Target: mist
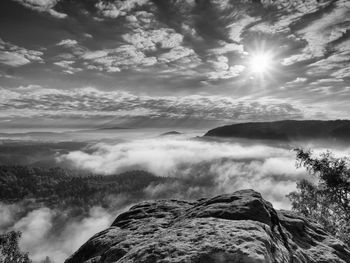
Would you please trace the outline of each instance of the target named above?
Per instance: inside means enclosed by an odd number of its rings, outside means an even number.
[[[20,246],[23,251],[28,251],[30,256],[34,263],[41,263],[47,255],[54,263],[61,263],[97,232],[108,228],[117,215],[137,202],[147,200],[173,198],[190,200],[233,192],[237,190],[250,188],[259,192],[278,209],[290,209],[290,203],[286,195],[296,189],[296,182],[303,178],[314,179],[308,175],[303,168],[296,169],[295,153],[292,149],[301,144],[295,143],[241,140],[212,140],[200,138],[189,139],[184,136],[169,136],[127,141],[103,142],[87,145],[78,150],[73,149],[62,154],[56,155],[56,162],[59,166],[67,167],[102,175],[110,175],[132,170],[144,170],[158,176],[170,178],[162,183],[150,183],[137,197],[125,194],[109,197],[114,209],[108,209],[96,206],[90,208],[86,214],[76,214],[69,210],[62,210],[46,207],[41,204],[29,206],[24,202],[10,205],[0,204],[0,231],[4,232],[12,230],[22,231]],[[316,154],[326,151],[326,147],[304,142],[303,147],[315,149]],[[338,147],[330,150],[337,156],[343,156],[349,154],[349,149]]]
[[[181,138],[157,138],[141,140],[136,140],[114,144],[98,143],[83,151],[73,151],[58,158],[59,162],[70,165],[79,169],[84,169],[99,174],[114,174],[133,169],[139,169],[148,171],[158,176],[178,179],[169,183],[148,186],[145,190],[145,197],[152,199],[174,197],[188,199],[193,199],[205,196],[232,192],[239,189],[252,188],[262,193],[265,198],[270,201],[278,208],[291,208],[285,195],[295,189],[296,182],[305,176],[305,170],[295,168],[295,154],[287,144],[280,144],[270,145],[258,142],[226,141],[220,141],[193,139],[187,139]]]
[[[112,212],[100,207],[92,207],[89,211],[87,215],[81,216],[74,215],[69,211],[53,209],[46,207],[36,208],[38,209],[23,211],[27,208],[20,204],[12,205],[0,204],[0,232],[6,232],[12,230],[20,231],[22,234],[19,244],[22,251],[28,251],[31,259],[34,263],[41,262],[48,256],[53,263],[62,263],[67,258],[92,236],[98,232],[108,228],[117,215],[126,209],[126,208]]]

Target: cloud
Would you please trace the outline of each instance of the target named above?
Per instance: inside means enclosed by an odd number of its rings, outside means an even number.
[[[0,63],[11,68],[0,72],[7,86],[26,86],[31,83],[63,89],[74,83],[75,88],[82,79],[99,89],[114,90],[128,90],[130,94],[143,93],[139,109],[131,106],[133,114],[145,110],[147,116],[156,118],[189,114],[188,119],[209,116],[220,119],[244,121],[269,118],[296,118],[320,116],[324,118],[347,116],[345,106],[340,109],[338,102],[348,100],[349,73],[347,69],[350,58],[349,40],[348,1],[315,0],[249,1],[149,1],[142,0],[122,1],[117,0],[88,2],[52,1],[23,1],[27,7],[43,10],[67,11],[72,19],[57,21],[49,17],[31,13],[28,23],[29,28],[35,27],[37,23],[47,21],[47,27],[31,31],[32,37],[30,41],[32,50],[22,47],[0,49]],[[235,97],[236,102],[228,102],[229,109],[224,113],[221,99],[216,107],[210,98],[207,104],[203,98],[198,101],[201,106],[190,106],[182,102],[177,104],[185,110],[175,109],[176,99],[157,97],[178,97],[197,94],[211,97]],[[273,65],[267,70],[262,78],[247,70],[250,54],[271,52]],[[62,114],[90,114],[82,110],[78,111],[72,102],[69,107],[65,101],[60,109]],[[16,101],[13,107],[7,103],[8,108],[16,108],[10,113],[17,116],[23,113]],[[111,105],[109,115],[120,113],[121,109]],[[317,79],[334,79],[320,84],[323,87],[316,88]],[[172,106],[168,114],[163,112],[165,101]],[[46,61],[33,67],[23,67],[18,71],[16,67]],[[17,25],[19,36],[27,37],[27,33]],[[107,114],[107,110],[97,109],[93,114]],[[146,99],[147,95],[156,97],[153,101],[154,107],[149,106],[151,99]],[[30,107],[26,113],[35,115],[37,110]],[[269,97],[271,106],[261,101]],[[45,101],[45,106],[49,115],[50,104]],[[304,111],[321,113],[305,115]],[[4,78],[16,74],[16,79]],[[47,36],[43,41],[42,36],[47,30]],[[93,38],[87,37],[83,34],[92,34]],[[95,109],[97,105],[87,102]],[[209,107],[216,108],[215,113]],[[23,105],[31,104],[22,101]]]
[[[57,46],[72,47],[76,46],[79,43],[75,40],[69,39],[64,39],[57,43]]]
[[[307,44],[303,50],[301,54],[295,54],[288,58],[284,59],[283,64],[286,65],[290,65],[302,61],[317,58],[323,58],[332,46],[332,42],[342,38],[346,31],[350,29],[350,25],[348,23],[344,23],[344,17],[346,17],[350,14],[349,9],[349,4],[345,1],[336,1],[334,7],[331,11],[323,13],[318,19],[311,20],[311,23],[307,24],[304,27],[292,33],[298,36],[299,41],[306,41]]]
[[[220,40],[222,41],[218,41],[218,47],[209,50],[210,53],[218,55],[223,55],[227,53],[234,52],[240,53],[244,54],[244,46],[241,44],[231,43],[227,43],[227,42]]]
[[[295,165],[295,153],[290,149],[301,146],[314,148],[316,154],[326,151],[324,145],[318,144],[294,142],[294,145],[270,144],[266,142],[248,141],[236,139],[219,141],[199,139],[178,138],[160,138],[136,140],[116,143],[99,143],[81,151],[73,151],[58,157],[60,162],[67,162],[79,169],[85,169],[100,174],[115,174],[129,170],[142,169],[159,176],[172,178],[175,180],[170,180],[163,183],[149,185],[144,191],[146,199],[173,198],[192,199],[228,193],[241,189],[251,188],[261,192],[264,197],[273,203],[276,208],[290,209],[290,202],[285,196],[290,192],[295,190],[296,182],[307,176],[303,168],[297,169]],[[332,145],[332,151],[338,156],[349,155],[349,148],[338,150],[336,145]]]
[[[147,1],[117,1],[111,2],[101,1],[96,4],[96,7],[103,16],[111,18],[116,18],[120,16],[125,16],[124,24],[120,27],[125,29],[125,33],[121,34],[115,47],[92,50],[81,45],[80,54],[76,54],[75,59],[81,62],[81,66],[87,69],[92,70],[109,73],[119,72],[132,69],[137,72],[151,72],[149,68],[156,67],[158,72],[168,73],[171,71],[173,75],[177,72],[184,74],[184,70],[198,66],[200,62],[200,58],[190,46],[185,45],[184,40],[184,35],[170,26],[163,23],[159,20],[154,4]],[[138,6],[137,11],[127,14],[133,9]],[[147,6],[146,10],[138,10],[140,7],[144,8]],[[72,50],[76,49],[76,43],[71,43],[75,45]],[[67,46],[67,43],[62,42],[61,44]]]
[[[159,56],[159,61],[163,63],[168,63],[176,61],[181,59],[188,58],[188,61],[186,62],[190,62],[187,66],[192,62],[197,61],[196,59],[196,55],[195,55],[193,50],[185,47],[179,46],[173,48],[168,52],[164,53]]]
[[[13,229],[18,230],[22,232],[22,237],[20,241],[20,246],[28,250],[33,250],[38,249],[37,245],[44,242],[45,238],[49,231],[52,227],[52,219],[55,213],[48,208],[43,208],[36,210],[29,213],[24,217],[14,224]]]
[[[268,12],[266,13],[270,15],[261,18],[263,19],[257,23],[253,24],[248,30],[251,32],[256,32],[265,33],[273,35],[280,34],[285,34],[289,33],[294,32],[293,26],[297,25],[301,27],[308,26],[310,20],[313,21],[319,10],[326,9],[333,4],[331,0],[320,1],[314,0],[305,1],[303,0],[297,0],[293,1],[287,0],[281,0],[279,1],[261,1],[262,6],[259,7],[263,10],[269,10],[274,13],[272,14]]]
[[[9,214],[10,220],[13,225],[7,228],[2,228],[1,231],[8,231],[12,230],[21,231],[22,235],[19,243],[20,247],[23,251],[28,251],[30,257],[34,263],[42,262],[47,256],[56,263],[62,263],[66,259],[93,235],[98,232],[103,230],[110,226],[111,222],[114,220],[115,214],[107,211],[100,207],[92,207],[86,215],[78,217],[73,215],[69,210],[58,210],[45,207],[29,210],[23,214],[23,207],[21,216],[18,211],[12,211]],[[118,213],[118,209],[114,212]],[[0,210],[1,214],[4,211]],[[21,204],[16,205],[20,207]]]
[[[139,28],[130,33],[124,34],[122,37],[127,43],[131,44],[135,47],[142,50],[156,50],[157,48],[170,49],[181,45],[183,38],[182,34],[176,33],[173,29],[161,28],[162,29],[148,30],[146,31]]]
[[[237,77],[245,70],[245,66],[241,65],[230,65],[229,58],[223,55],[218,55],[214,60],[210,60],[209,63],[211,63],[215,71],[209,72],[207,77],[211,80],[224,79],[228,79],[232,78]]]
[[[283,59],[283,61],[281,63],[282,65],[287,66],[292,65],[298,62],[303,62],[301,61],[309,60],[313,58],[312,54],[308,53],[308,51],[304,51],[307,53],[293,55],[287,58]]]
[[[194,51],[190,48],[183,46],[183,36],[172,29],[168,28],[163,28],[148,30],[141,28],[137,28],[129,33],[124,34],[120,37],[126,43],[115,48],[90,51],[90,50],[84,52],[84,53],[80,58],[84,60],[83,64],[87,69],[108,72],[119,72],[123,70],[132,69],[140,71],[152,66],[159,67],[165,64],[176,62],[175,67],[180,67],[184,68],[189,67],[190,64],[196,65],[199,61]],[[162,72],[161,68],[157,69]],[[151,51],[152,55],[148,55]]]
[[[350,6],[344,1],[339,1],[336,6],[331,12],[323,14],[321,17],[301,30],[297,32],[298,35],[302,35],[303,39],[304,39],[308,42],[308,46],[305,50],[306,53],[309,53],[310,57],[320,57],[324,56],[328,44],[335,40],[339,39],[344,33],[348,29],[350,29],[350,25],[344,24],[344,18],[350,13],[348,9]]]
[[[2,64],[13,67],[17,67],[25,65],[34,62],[41,62],[43,61],[42,56],[43,56],[43,52],[39,51],[31,50],[20,47],[4,41],[0,38],[0,64]]]
[[[136,95],[129,92],[117,91],[101,91],[94,88],[86,88],[65,90],[49,89],[31,85],[31,86],[8,89],[0,88],[0,102],[2,103],[0,117],[36,117],[79,116],[85,118],[95,117],[94,116],[132,119],[138,117],[153,120],[161,119],[176,120],[186,120],[190,119],[205,120],[212,120],[226,122],[230,122],[234,119],[237,121],[260,120],[295,118],[303,118],[304,114],[302,107],[298,108],[285,102],[267,98],[260,100],[245,98],[238,99],[226,96],[215,96],[191,95],[183,97],[167,96],[156,96]],[[69,67],[72,62],[66,63],[58,63],[58,66]],[[304,113],[308,115],[310,111]]]
[[[109,52],[108,50],[99,50],[95,51],[89,51],[87,52],[83,55],[82,56],[83,59],[90,60],[101,58],[106,56],[110,53]]]
[[[309,79],[301,77],[298,77],[292,81],[285,83],[286,86],[290,86],[297,85],[301,83],[304,83]]]
[[[47,12],[52,16],[57,18],[59,19],[63,19],[67,17],[68,16],[67,14],[58,12],[53,9],[49,9]]]
[[[60,0],[13,0],[24,6],[30,9],[40,12],[46,12],[50,14],[50,15],[59,19],[62,19],[67,17],[67,14],[61,13],[53,9]]]
[[[64,155],[59,158],[61,162],[69,162],[77,169],[86,169],[99,174],[113,174],[132,169],[142,169],[160,176],[176,178],[177,180],[155,185],[151,185],[144,191],[149,198],[187,198],[191,199],[205,196],[232,192],[239,189],[248,188],[253,188],[259,191],[271,201],[275,203],[280,207],[289,207],[285,194],[295,189],[295,182],[305,175],[304,169],[295,169],[295,157],[288,147],[272,146],[256,143],[246,144],[235,141],[216,142],[211,141],[180,139],[162,139],[158,138],[133,141],[115,144],[107,144],[101,143],[91,147],[87,152],[81,151],[74,151]],[[277,186],[271,189],[271,185]]]
[[[82,57],[85,62],[83,63],[88,69],[101,71],[114,72],[118,72],[122,70],[120,69],[125,69],[141,67],[153,65],[157,63],[156,57],[147,57],[142,51],[138,50],[135,46],[131,45],[123,45],[114,49],[110,49],[91,51],[86,52]]]
[[[327,83],[325,84],[336,83],[343,82],[343,79],[333,78],[328,78],[324,79],[319,79],[309,84],[312,85],[318,85],[323,84]]]
[[[77,215],[75,210],[52,208],[28,205],[27,200],[23,203],[17,203],[12,205],[0,204],[0,231],[18,230],[22,232],[20,246],[23,251],[29,251],[31,258],[37,263],[49,256],[56,263],[62,262],[75,251],[94,234],[108,227],[117,215],[135,202],[152,199],[167,198],[194,199],[232,192],[241,189],[252,188],[262,193],[263,197],[272,202],[275,208],[290,209],[290,204],[285,195],[294,190],[296,181],[306,177],[305,170],[295,168],[295,153],[290,151],[291,145],[272,144],[234,140],[217,141],[198,139],[189,139],[185,137],[171,138],[166,137],[112,143],[100,143],[83,150],[70,152],[60,156],[61,161],[69,161],[77,168],[83,168],[95,172],[107,174],[115,174],[126,170],[139,169],[147,170],[157,175],[173,179],[158,184],[152,183],[145,188],[137,198],[126,194],[110,197],[113,209],[109,210],[99,207],[93,207],[85,214]],[[349,149],[345,148],[341,150],[335,150],[336,156],[349,155]],[[325,151],[321,146],[314,147],[317,154]]]
[[[350,69],[348,68],[342,68],[344,69],[340,69],[332,73],[331,76],[336,78],[337,79],[341,81],[344,79],[342,78],[346,78],[350,77]],[[333,82],[337,82],[336,80]]]
[[[151,140],[141,140],[113,145],[103,144],[97,144],[90,150],[94,150],[94,154],[85,153],[80,151],[72,152],[62,157],[68,160],[72,160],[79,168],[87,168],[97,173],[108,174],[117,173],[130,166],[134,166],[140,164],[150,171],[160,176],[171,176],[173,171],[179,163],[187,163],[193,165],[206,161],[224,158],[231,158],[235,160],[254,159],[261,159],[272,156],[276,153],[276,149],[259,145],[255,145],[250,147],[244,147],[240,144],[216,143],[203,141],[168,139],[157,139]],[[288,151],[281,149],[277,149],[277,154],[281,156],[288,155]],[[155,162],[153,160],[162,160]]]
[[[95,5],[99,12],[103,17],[110,18],[116,18],[120,16],[125,16],[134,8],[140,6],[142,6],[148,3],[148,0],[131,0],[127,1],[117,0],[112,2],[104,1],[98,1]]]
[[[233,20],[229,27],[229,39],[235,42],[239,42],[238,43],[242,41],[242,37],[241,36],[247,26],[257,21],[257,18],[252,17],[244,14],[239,14],[237,20]]]
[[[6,51],[0,53],[0,63],[11,66],[15,67],[24,65],[30,63],[30,60],[29,60],[23,56],[23,55],[12,52],[8,52]]]
[[[74,62],[76,61],[61,60],[63,61],[55,62],[54,63],[55,65],[60,67],[64,69],[63,72],[69,74],[74,74],[78,72],[81,72],[83,69],[76,67],[71,66],[76,63]]]
[[[49,9],[53,7],[57,4],[58,0],[18,0],[18,2],[25,6],[29,7],[30,8],[36,9],[40,9],[44,10]]]
[[[348,69],[347,64],[350,60],[350,47],[349,49],[350,40],[345,40],[347,41],[342,41],[336,45],[332,48],[334,53],[327,57],[309,65],[307,71],[307,75],[319,77],[317,81],[324,82],[330,82],[334,83],[338,82],[339,83],[343,82],[342,87],[345,84],[344,79],[350,76]],[[324,79],[323,81],[320,79]]]
[[[19,205],[15,204],[10,204],[0,203],[0,231],[3,232],[4,232],[4,230],[13,224],[13,222],[17,219],[15,215],[21,211],[22,211],[21,207]]]

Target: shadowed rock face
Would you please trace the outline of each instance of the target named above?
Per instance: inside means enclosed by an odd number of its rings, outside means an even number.
[[[289,211],[275,211],[271,204],[263,199],[260,194],[252,190],[242,190],[232,194],[203,199],[193,202],[173,200],[152,201],[141,203],[133,207],[129,211],[118,216],[110,228],[95,235],[65,262],[68,263],[129,263],[134,262],[151,263],[155,262],[232,263],[238,262],[251,263],[299,263],[303,262],[322,263],[350,263],[350,250],[340,241],[329,235],[317,224]]]

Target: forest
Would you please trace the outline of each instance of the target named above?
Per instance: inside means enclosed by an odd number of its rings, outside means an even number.
[[[77,171],[59,168],[50,168],[48,169],[39,167],[17,166],[0,166],[0,200],[6,203],[13,203],[25,200],[32,200],[36,203],[42,203],[46,206],[50,207],[69,208],[89,208],[96,205],[106,208],[111,207],[110,197],[123,193],[128,193],[137,197],[144,188],[151,184],[158,184],[170,179],[156,176],[148,172],[140,170],[130,171],[124,173],[113,175],[99,175],[88,173],[85,174]]]

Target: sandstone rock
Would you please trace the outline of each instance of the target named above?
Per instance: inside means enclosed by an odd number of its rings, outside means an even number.
[[[152,201],[141,203],[133,207],[129,211],[118,216],[110,228],[95,235],[65,262],[68,263],[125,263],[138,262],[142,263],[165,262],[221,263],[225,262],[234,263],[238,262],[253,263],[299,263],[303,262],[322,263],[350,263],[350,250],[343,243],[331,236],[318,225],[301,216],[289,211],[275,211],[271,204],[263,199],[260,194],[252,190],[242,190],[229,195],[223,195],[193,202],[172,200]]]

